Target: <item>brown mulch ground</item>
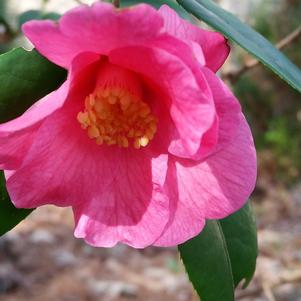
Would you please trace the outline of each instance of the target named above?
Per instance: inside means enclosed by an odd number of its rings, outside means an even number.
[[[99,249],[88,246],[83,242],[74,238],[72,233],[73,223],[71,212],[67,209],[61,209],[53,207],[45,207],[37,210],[24,222],[0,240],[0,301],[88,301],[92,300],[117,301],[135,300],[144,301],[185,301],[198,300],[192,290],[175,249],[148,248],[144,250],[137,250],[121,245],[111,249]],[[258,219],[260,254],[255,278],[246,290],[237,292],[237,300],[250,301],[301,301],[301,183],[289,191],[279,188],[270,188],[268,193],[255,193],[255,209]],[[259,183],[258,187],[260,192],[260,185],[267,187],[268,183]]]

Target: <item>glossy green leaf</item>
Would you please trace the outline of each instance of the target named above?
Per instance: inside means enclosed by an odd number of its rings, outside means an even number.
[[[66,77],[66,71],[63,69],[51,63],[35,51],[27,51],[21,48],[17,48],[0,56],[0,123],[2,123],[12,119],[20,115],[35,102],[52,91],[59,87],[59,86]]]
[[[20,15],[19,14],[18,21],[19,28],[20,27],[25,23],[28,21],[38,19],[38,20],[42,18],[41,15],[42,15],[40,10],[30,10],[25,12]]]
[[[0,236],[4,235],[7,232],[13,228],[29,215],[32,211],[33,210],[23,209],[16,209],[10,200],[5,186],[5,180],[4,175],[2,171],[0,171]]]
[[[45,20],[51,20],[56,21],[60,19],[61,15],[55,12],[46,12],[48,13],[44,13],[42,16],[42,19]]]
[[[179,250],[189,278],[202,301],[215,301],[219,300],[228,301],[234,301],[234,285],[230,261],[222,231],[221,231],[219,222],[215,221],[208,221],[205,228],[198,236],[179,246]]]
[[[255,271],[256,263],[256,259],[258,254],[257,237],[257,231],[255,219],[249,202],[247,205],[237,212],[226,218],[219,221],[224,235],[231,264],[233,278],[235,287],[243,280],[245,280],[243,287],[246,287],[251,280]]]
[[[237,17],[221,8],[210,0],[177,0],[177,2],[185,8],[189,12],[199,19],[205,22],[217,30],[249,52],[293,87],[301,93],[301,70],[295,65],[283,54],[261,35],[247,25],[241,22]]]
[[[238,212],[223,220],[219,221],[209,220],[204,229],[198,236],[179,246],[179,250],[189,278],[200,297],[202,301],[214,301],[218,300],[229,301],[234,301],[234,289],[241,280],[246,279],[245,286],[251,279],[255,270],[257,254],[257,245],[256,226],[249,203]]]

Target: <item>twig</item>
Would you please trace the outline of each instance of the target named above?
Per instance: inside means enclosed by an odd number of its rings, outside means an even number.
[[[272,291],[272,287],[266,283],[264,283],[263,282],[262,287],[264,294],[266,297],[268,301],[276,301],[276,300],[274,296]]]
[[[281,50],[282,49],[284,48],[295,41],[301,34],[301,26],[298,27],[298,28],[294,30],[294,31],[277,43],[276,47]]]
[[[228,72],[223,74],[222,77],[231,81],[232,83],[237,81],[237,80],[242,74],[259,65],[260,61],[256,59],[250,59],[250,60],[246,62],[244,66],[237,70]],[[286,47],[296,41],[301,35],[301,26],[300,26],[287,36],[281,40],[276,44],[276,48],[280,50]]]

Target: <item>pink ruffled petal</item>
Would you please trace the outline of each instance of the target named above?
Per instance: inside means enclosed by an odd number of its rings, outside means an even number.
[[[160,36],[153,45],[157,47],[161,48],[170,53],[176,56],[182,60],[192,71],[198,84],[203,87],[205,81],[207,82],[213,95],[217,93],[214,90],[215,89],[214,84],[209,83],[203,70],[211,71],[205,67],[200,66],[200,64],[196,62],[195,57],[192,53],[188,45],[178,39],[167,34]],[[209,155],[216,150],[218,138],[219,119],[216,113],[213,123],[209,129],[204,134],[200,143],[199,149],[197,153],[190,158],[197,160],[204,158]],[[185,157],[185,149],[181,145],[181,141],[174,141],[177,148],[177,155],[181,157]],[[211,72],[209,75],[216,78],[215,74]],[[194,43],[194,46],[198,46],[199,50],[202,52],[198,44]],[[233,112],[237,115],[237,110]],[[235,103],[239,106],[235,99]],[[200,53],[200,57],[203,55]]]
[[[238,129],[238,124],[240,124],[241,116],[241,107],[238,101],[233,94],[229,88],[224,84],[222,80],[213,73],[210,69],[206,68],[201,68],[202,72],[205,76],[208,83],[211,89],[213,96],[219,123],[218,132],[218,143],[216,147],[215,152],[227,145],[232,139]]]
[[[24,33],[40,52],[51,61],[63,67],[68,68],[73,58],[82,52],[93,52],[106,55],[113,49],[135,44],[147,44],[157,36],[163,25],[163,20],[155,9],[148,5],[142,4],[126,9],[118,10],[110,4],[98,2],[90,7],[84,5],[67,12],[60,20],[58,24],[51,21],[30,21],[24,24],[22,28]]]
[[[9,137],[0,137],[0,170],[7,169],[11,170],[16,169],[21,165],[22,161],[28,150],[31,145],[37,130],[39,126],[38,125],[35,127],[33,127],[26,131],[20,133],[14,134],[9,135]]]
[[[24,114],[19,117],[8,122],[0,125],[0,137],[4,137],[10,134],[14,134],[17,132],[21,132],[37,125],[44,119],[55,111],[63,105],[69,90],[69,82],[65,82],[59,89],[47,95],[43,98],[37,102],[32,105]]]
[[[15,169],[19,167],[33,140],[36,132],[45,118],[50,115],[62,105],[68,92],[68,87],[69,85],[66,81],[58,90],[49,94],[36,103],[20,117],[6,123],[0,125],[0,169]]]
[[[204,134],[199,150],[193,158],[196,160],[204,160],[208,156],[221,149],[231,141],[237,130],[237,126],[240,122],[241,107],[238,101],[227,86],[223,83],[221,79],[209,69],[205,67],[201,67],[198,72],[201,72],[205,77],[211,89],[214,100],[216,112],[216,118],[212,127]]]
[[[68,206],[79,203],[86,194],[87,187],[99,185],[110,185],[114,174],[107,162],[111,159],[112,155],[109,151],[102,151],[93,141],[88,138],[86,133],[81,129],[79,124],[76,119],[76,114],[80,105],[71,102],[70,105],[56,112],[45,121],[36,134],[35,140],[29,149],[21,167],[15,171],[15,173],[8,178],[7,187],[12,200],[17,207],[24,208],[30,208],[47,204],[54,204],[60,206]],[[103,160],[94,159],[99,157]],[[91,177],[90,174],[97,175]]]
[[[149,48],[141,46],[137,47],[129,47],[112,51],[109,57],[110,61],[114,64],[120,65],[136,72],[150,79],[165,92],[165,98],[160,100],[160,105],[169,109],[170,115],[174,125],[173,132],[166,135],[173,135],[173,140],[169,147],[169,152],[175,155],[187,158],[191,158],[198,152],[203,135],[210,129],[214,122],[215,116],[215,109],[211,92],[204,77],[203,80],[195,77],[195,75],[189,67],[183,63],[183,61],[176,56],[162,49],[156,48]],[[163,128],[159,128],[157,132],[167,130]]]
[[[167,32],[183,40],[186,40],[192,47],[194,51],[196,56],[200,61],[200,63],[203,63],[203,59],[201,53],[203,53],[206,61],[206,66],[215,72],[221,67],[228,56],[230,49],[225,39],[222,35],[218,33],[205,30],[198,27],[179,17],[177,13],[167,5],[162,5],[159,10],[160,15],[164,18],[164,27]],[[200,45],[202,52],[193,44],[196,43]]]
[[[166,51],[176,56],[180,59],[193,70],[199,69],[200,65],[205,67],[205,58],[202,50],[199,44],[194,42],[190,43],[182,39],[180,39],[164,31],[152,44],[152,46],[157,48],[161,48]]]
[[[169,220],[164,231],[160,237],[154,243],[155,246],[161,246],[166,247],[171,246],[175,246],[197,235],[203,228],[205,224],[205,218],[203,212],[191,205],[192,202],[190,200],[186,205],[187,199],[180,199],[178,187],[179,178],[181,177],[178,173],[175,162],[175,158],[170,155],[168,165],[168,170],[164,187],[164,193],[169,197],[170,209],[170,215]]]
[[[84,238],[86,242],[94,246],[103,247],[111,247],[120,242],[124,243],[136,248],[143,248],[150,245],[160,236],[164,229],[169,218],[169,203],[168,198],[164,195],[160,186],[164,181],[167,168],[167,156],[163,155],[156,158],[148,158],[149,154],[143,151],[134,151],[130,149],[120,154],[118,164],[112,163],[112,168],[117,168],[118,172],[114,180],[109,186],[99,189],[99,193],[95,194],[89,201],[74,209],[76,224],[75,236],[79,238]]]
[[[51,203],[63,206],[71,205],[73,200],[71,196],[68,195],[67,190],[63,189],[64,179],[68,180],[68,170],[61,169],[64,166],[74,170],[73,161],[75,158],[72,154],[76,153],[81,159],[83,148],[86,144],[88,148],[89,143],[82,143],[87,140],[87,136],[83,136],[82,130],[76,118],[78,112],[81,110],[83,101],[94,85],[89,89],[89,84],[85,83],[85,87],[81,87],[81,82],[71,89],[67,98],[63,101],[67,103],[43,120],[39,127],[31,144],[24,155],[22,163],[11,177],[7,180],[7,187],[12,200],[17,207],[25,208],[29,208]],[[62,175],[63,179],[58,179],[57,174]],[[80,74],[77,80],[81,79]],[[48,184],[52,182],[52,187]]]
[[[99,60],[99,55],[88,53],[83,53],[73,60],[72,67],[67,80],[59,89],[49,94],[37,102],[27,110],[24,114],[17,118],[4,124],[0,124],[0,169],[14,169],[18,168],[26,154],[34,138],[36,132],[39,128],[44,120],[64,105],[71,87],[77,76],[81,86],[83,84],[82,77],[87,78],[88,74],[92,73],[89,78],[93,75],[92,69],[88,67]],[[78,89],[82,89],[82,87],[78,87]]]
[[[239,209],[244,205],[254,188],[256,179],[256,156],[255,149],[251,133],[245,118],[241,114],[236,134],[232,142],[206,160],[197,164],[187,160],[178,160],[170,156],[168,178],[165,189],[173,202],[170,210],[175,212],[162,236],[158,240],[154,245],[161,246],[168,246],[181,243],[197,235],[203,229],[205,218],[212,219],[220,219],[229,215]]]
[[[96,62],[100,59],[99,55],[92,53],[82,53],[74,59],[71,69],[69,73],[68,78],[59,89],[47,95],[43,98],[31,106],[24,114],[17,118],[4,124],[0,124],[0,137],[5,137],[12,133],[20,132],[38,124],[44,119],[55,111],[63,106],[70,89],[70,86],[74,81],[76,77],[81,76],[81,78],[86,78],[87,76],[90,78],[94,76],[89,74],[92,69],[85,70],[84,69]],[[83,70],[85,71],[84,74],[80,74]]]
[[[100,147],[93,140],[89,139],[86,132],[80,126],[76,118],[76,114],[83,105],[79,102],[70,102],[69,105],[56,112],[45,121],[37,133],[34,141],[21,167],[12,174],[8,174],[7,187],[12,200],[16,207],[30,208],[47,204],[52,204],[60,206],[73,206],[77,222],[76,236],[85,238],[88,243],[99,246],[111,246],[120,241],[136,247],[144,247],[150,244],[160,236],[169,218],[169,205],[168,200],[161,191],[161,187],[164,183],[167,166],[167,155],[154,155],[150,146],[141,151],[130,148],[125,150],[116,147],[104,146]]]

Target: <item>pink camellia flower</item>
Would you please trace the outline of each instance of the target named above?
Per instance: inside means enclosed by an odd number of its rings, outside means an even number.
[[[62,86],[36,103],[21,116],[0,126],[0,168],[5,170],[8,191],[15,206],[23,208],[31,208],[47,204],[62,206],[72,206],[76,223],[75,236],[94,246],[110,247],[121,242],[140,249],[150,245],[171,246],[179,244],[197,235],[203,229],[206,219],[219,219],[227,216],[243,206],[253,189],[256,176],[256,157],[251,133],[237,100],[223,83],[215,74],[228,56],[229,48],[225,40],[220,34],[201,29],[183,20],[169,6],[163,6],[158,10],[143,4],[124,9],[117,9],[106,3],[96,3],[92,6],[81,6],[66,13],[58,23],[50,21],[30,21],[23,26],[23,31],[39,52],[54,63],[68,69],[68,78]]]

